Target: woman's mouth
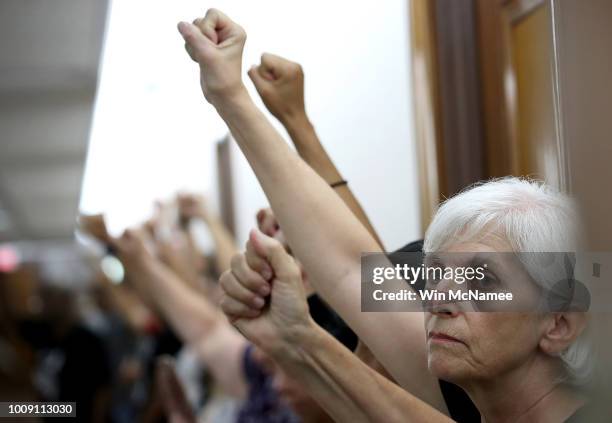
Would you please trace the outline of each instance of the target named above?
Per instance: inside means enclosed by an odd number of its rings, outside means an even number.
[[[428,336],[429,340],[433,343],[444,344],[450,344],[454,343],[461,344],[465,344],[464,342],[456,338],[446,334],[439,332],[430,331]]]

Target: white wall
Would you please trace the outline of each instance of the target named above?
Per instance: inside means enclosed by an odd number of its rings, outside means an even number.
[[[305,71],[307,109],[324,145],[365,209],[388,248],[396,248],[419,237],[418,191],[413,130],[410,76],[408,1],[392,0],[384,2],[314,1],[296,3],[269,0],[257,2],[257,9],[245,10],[231,2],[228,14],[236,6],[235,19],[243,24],[248,34],[245,68],[258,61],[261,53],[265,51],[281,55],[301,63]],[[234,152],[238,236],[242,244],[254,222],[254,212],[267,202],[245,160],[236,148]]]
[[[245,69],[258,62],[262,52],[269,51],[300,62],[305,69],[307,109],[325,146],[354,191],[389,248],[395,248],[418,237],[418,202],[412,122],[407,0],[365,1],[338,0],[297,2],[282,0],[219,0],[214,5],[244,26],[248,34],[244,63]],[[201,16],[210,5],[198,0],[171,2],[163,0],[112,1],[81,202],[82,210],[89,213],[105,212],[113,233],[146,218],[154,199],[167,197],[180,188],[215,193],[214,145],[227,131],[212,107],[205,103],[199,88],[198,68],[183,51],[183,41],[176,29],[176,22]],[[234,154],[238,235],[242,244],[254,222],[254,213],[267,202],[241,154],[235,149]]]

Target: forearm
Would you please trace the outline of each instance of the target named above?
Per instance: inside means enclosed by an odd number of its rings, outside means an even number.
[[[284,120],[283,124],[295,146],[298,153],[303,160],[328,184],[332,184],[343,179],[340,173],[322,145],[313,126],[306,115],[298,114],[297,116]],[[382,243],[361,205],[355,197],[347,184],[335,187],[335,191],[381,247],[385,249]]]
[[[308,392],[330,415],[336,422],[373,422],[377,421],[394,422],[451,422],[449,418],[393,383],[369,367],[322,329],[314,324],[300,335],[299,347],[292,344],[282,345],[272,351],[272,355],[287,372],[301,381]]]
[[[191,346],[210,370],[219,386],[225,393],[237,397],[243,397],[246,388],[242,366],[242,355],[247,343],[245,339],[232,327],[216,306],[203,296],[187,285],[174,273],[162,263],[152,259],[146,259],[129,269],[133,281],[140,291],[146,291],[182,341]]]
[[[207,216],[205,220],[209,228],[215,244],[215,264],[217,272],[220,274],[229,269],[230,267],[231,259],[238,251],[235,240],[223,223],[217,216]]]
[[[141,280],[141,285],[151,293],[156,304],[172,327],[183,341],[193,347],[201,359],[209,368],[219,386],[228,394],[238,397],[244,396],[246,387],[242,367],[242,355],[246,345],[246,341],[228,322],[218,309],[205,298],[186,285],[168,269],[163,264],[151,260],[149,263],[142,265],[138,276]]]
[[[187,244],[181,249],[176,249],[172,241],[163,241],[158,243],[159,253],[163,263],[182,281],[187,283],[191,288],[196,289],[200,281],[200,277],[197,271],[196,264],[196,252],[192,247],[190,238],[181,234],[185,238],[181,239]]]
[[[111,304],[128,325],[132,331],[136,333],[144,327],[149,316],[149,312],[144,305],[140,297],[123,285],[112,285],[108,282],[108,293]]]
[[[318,174],[329,184],[337,181],[341,179],[341,175],[322,146],[314,128],[314,127],[305,114],[292,117],[282,122],[290,137],[300,157]]]
[[[200,358],[204,363],[212,375],[216,385],[226,394],[230,395],[237,398],[244,398],[247,391],[247,383],[245,377],[243,365],[244,357],[244,353],[248,345],[248,341],[232,326],[229,323],[216,325],[208,335],[207,337],[196,344],[192,345]]]
[[[203,337],[212,330],[215,325],[224,319],[220,312],[202,296],[189,287],[169,269],[163,264],[153,259],[145,259],[136,266],[128,267],[128,275],[140,293],[149,297],[161,312],[184,342],[189,343],[200,342]]]

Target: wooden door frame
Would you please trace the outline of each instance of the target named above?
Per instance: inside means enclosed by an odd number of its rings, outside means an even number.
[[[479,70],[476,27],[475,0],[412,0],[410,4],[413,90],[415,115],[415,129],[418,163],[421,204],[421,224],[423,231],[427,228],[440,202],[470,185],[486,177],[483,134],[481,118],[481,103],[478,77]]]

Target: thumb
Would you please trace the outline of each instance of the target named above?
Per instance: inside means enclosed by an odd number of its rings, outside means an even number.
[[[279,241],[264,234],[257,229],[253,229],[250,233],[249,239],[252,243],[255,252],[262,258],[269,262],[277,279],[284,280],[301,277],[301,272],[293,257],[288,254],[284,247]]]
[[[253,83],[257,91],[260,92],[261,89],[266,82],[265,78],[262,77],[258,70],[256,65],[253,65],[249,70],[247,73],[249,77]]]
[[[197,53],[200,52],[210,44],[213,42],[206,37],[198,27],[191,23],[182,21],[178,25],[178,30],[181,35],[186,43],[186,47],[192,59],[198,61]],[[194,58],[194,52],[197,55]]]

